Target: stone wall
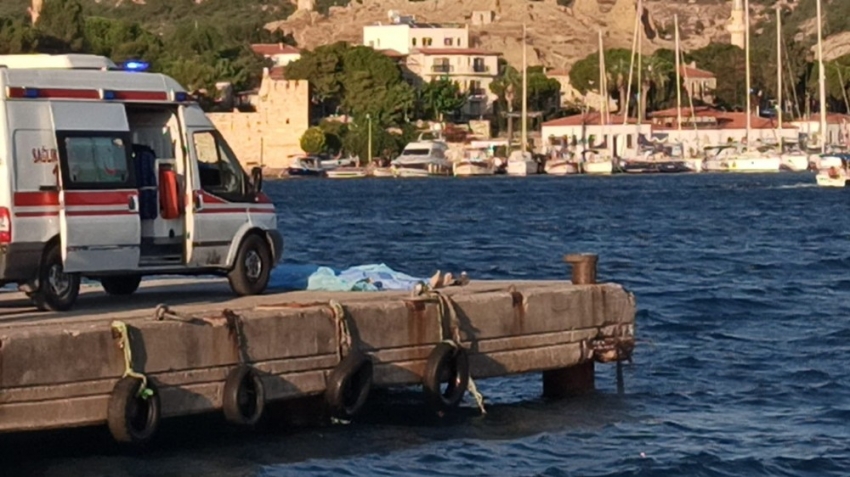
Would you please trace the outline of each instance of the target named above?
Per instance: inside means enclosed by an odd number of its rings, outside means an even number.
[[[266,71],[259,91],[251,100],[257,112],[208,113],[209,117],[227,141],[245,167],[261,166],[273,169],[282,169],[289,165],[290,156],[303,153],[300,147],[300,138],[309,125],[309,108],[310,103],[309,86],[306,81],[290,81],[270,76]]]

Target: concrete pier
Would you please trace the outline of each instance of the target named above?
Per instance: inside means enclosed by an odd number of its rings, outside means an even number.
[[[477,282],[438,290],[444,297],[397,292],[353,293],[296,292],[232,299],[224,280],[149,280],[133,297],[108,297],[96,286],[84,291],[75,312],[60,314],[34,313],[23,295],[14,292],[0,295],[0,433],[106,424],[110,398],[126,370],[122,341],[113,328],[114,319],[126,324],[134,372],[141,373],[155,386],[162,418],[221,410],[224,404],[225,382],[237,364],[250,365],[257,373],[265,402],[283,401],[325,393],[331,373],[352,348],[366,354],[374,366],[372,386],[383,387],[421,383],[432,352],[438,344],[457,336],[468,355],[470,375],[475,379],[529,372],[544,372],[545,394],[557,398],[592,390],[594,363],[628,358],[634,345],[635,298],[619,285],[557,281]],[[169,313],[155,312],[160,303],[168,304]],[[596,276],[581,268],[581,276]]]

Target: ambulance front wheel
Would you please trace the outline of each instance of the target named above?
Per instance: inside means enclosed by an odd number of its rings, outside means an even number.
[[[61,250],[54,244],[45,255],[38,272],[38,289],[28,295],[40,311],[65,311],[70,309],[78,297],[80,286],[80,274],[64,272]]]
[[[232,291],[240,296],[255,295],[263,293],[267,287],[273,265],[272,253],[269,244],[260,235],[252,234],[244,238],[237,253],[233,269],[227,274]]]

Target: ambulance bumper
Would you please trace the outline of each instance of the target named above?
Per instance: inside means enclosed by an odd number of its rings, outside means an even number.
[[[274,263],[278,263],[283,257],[283,251],[284,243],[282,235],[278,230],[267,230],[268,236],[271,241],[273,245],[273,257]]]
[[[44,248],[44,243],[13,243],[0,246],[0,281],[5,282],[26,281],[36,276]]]

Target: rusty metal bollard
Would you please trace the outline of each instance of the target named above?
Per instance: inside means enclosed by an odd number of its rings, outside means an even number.
[[[571,280],[574,284],[578,285],[595,284],[597,276],[597,266],[598,256],[595,254],[570,254],[564,256],[564,261],[572,265],[572,273]]]

